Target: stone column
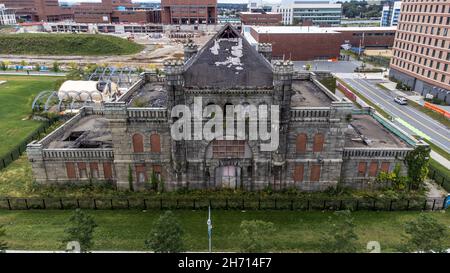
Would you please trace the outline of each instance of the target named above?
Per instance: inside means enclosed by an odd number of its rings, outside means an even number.
[[[268,43],[259,43],[257,47],[258,52],[262,55],[270,62],[271,62],[272,58],[272,44]]]
[[[184,45],[184,61],[185,63],[191,58],[197,54],[198,50],[198,46],[192,42],[190,41]]]
[[[42,184],[47,182],[47,175],[45,165],[45,163],[43,159],[43,149],[42,144],[38,143],[34,141],[27,145],[27,150],[26,150],[29,162],[31,163],[33,177],[37,183],[42,183]]]

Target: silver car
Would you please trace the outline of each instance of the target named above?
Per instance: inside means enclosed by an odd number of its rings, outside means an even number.
[[[404,97],[398,96],[394,98],[394,101],[399,104],[402,105],[407,105],[407,99]]]

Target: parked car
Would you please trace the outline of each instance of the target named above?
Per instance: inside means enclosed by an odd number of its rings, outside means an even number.
[[[398,96],[394,98],[394,101],[399,104],[402,105],[407,105],[407,99],[404,97]]]

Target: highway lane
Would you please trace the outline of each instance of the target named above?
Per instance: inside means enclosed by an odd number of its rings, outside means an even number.
[[[397,119],[401,119],[401,121],[394,121],[400,128],[411,134],[417,135],[419,131],[430,138],[433,143],[450,153],[450,129],[419,111],[409,106],[401,106],[393,101],[395,94],[389,91],[384,90],[376,86],[376,81],[357,78],[343,78],[343,80],[360,93],[393,117]]]

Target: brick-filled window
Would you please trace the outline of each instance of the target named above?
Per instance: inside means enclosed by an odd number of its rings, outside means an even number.
[[[150,142],[151,152],[156,153],[160,153],[161,151],[161,146],[160,135],[158,134],[151,134],[150,138]]]
[[[370,177],[374,177],[377,176],[378,166],[378,162],[371,162],[369,168],[369,175]]]
[[[303,133],[302,133],[298,135],[296,139],[296,153],[306,153],[307,143],[307,135]]]
[[[75,164],[71,162],[67,162],[66,165],[66,170],[68,179],[76,179]]]
[[[380,167],[380,171],[387,173],[389,172],[390,164],[389,162],[382,162],[381,166]]]
[[[86,163],[82,162],[81,162],[77,163],[77,164],[79,172],[79,177],[82,178],[87,178],[88,176],[87,177],[87,172]]]
[[[90,177],[93,178],[97,178],[99,177],[99,173],[98,164],[97,162],[91,162],[89,163],[90,173]]]
[[[145,183],[147,180],[147,176],[144,164],[138,164],[135,166],[136,172],[136,174],[137,182],[141,183]]]
[[[111,180],[113,177],[112,166],[111,162],[104,162],[103,165],[104,178],[107,180]]]
[[[314,152],[321,152],[323,151],[324,139],[324,135],[322,133],[318,133],[314,136],[313,151]]]
[[[237,140],[214,140],[212,146],[213,144],[213,157],[216,158],[229,158],[227,157],[236,158],[243,158],[245,154],[245,141]]]
[[[143,140],[143,136],[141,134],[137,133],[132,136],[133,147],[133,151],[136,153],[140,153],[144,152]]]
[[[318,182],[320,180],[321,170],[321,165],[317,164],[313,164],[311,168],[310,177],[310,181],[314,182]]]
[[[301,182],[303,181],[304,173],[304,165],[302,164],[297,164],[294,169],[293,176],[294,182]]]
[[[161,179],[162,175],[162,170],[161,165],[153,165],[152,167],[152,171],[156,176],[159,179]]]
[[[367,163],[365,162],[360,162],[358,165],[358,177],[364,177],[366,175]]]

